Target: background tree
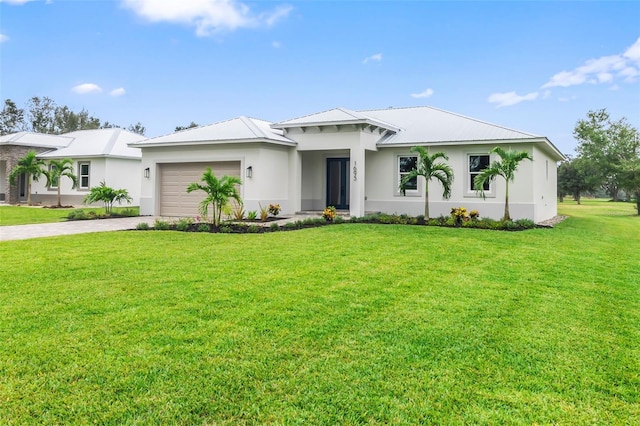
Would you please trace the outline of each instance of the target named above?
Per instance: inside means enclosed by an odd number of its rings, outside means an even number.
[[[618,201],[618,194],[622,186],[623,162],[633,159],[638,142],[638,131],[629,124],[625,118],[613,122],[605,108],[597,111],[588,111],[587,118],[578,121],[574,130],[574,136],[578,142],[577,153],[589,169],[589,173],[610,196],[614,201]]]
[[[54,114],[54,129],[53,133],[58,134],[66,133],[78,130],[95,129],[100,128],[100,120],[92,116],[83,108],[79,113],[76,113],[70,109],[66,105],[61,107],[56,107]]]
[[[204,218],[208,217],[208,209],[211,204],[213,213],[213,225],[218,226],[220,225],[223,208],[228,205],[230,199],[235,199],[238,203],[242,202],[241,198],[236,186],[242,183],[238,177],[224,175],[219,180],[214,174],[209,166],[202,176],[201,180],[202,184],[198,183],[193,183],[189,184],[186,190],[188,194],[197,190],[203,190],[207,195],[203,201],[199,205],[201,214]]]
[[[103,180],[98,186],[91,188],[89,194],[83,199],[83,203],[90,204],[97,202],[102,202],[104,205],[106,215],[111,215],[114,203],[118,203],[120,204],[125,200],[129,205],[133,200],[129,195],[127,189],[115,189],[108,187]]]
[[[427,149],[421,146],[413,146],[410,151],[418,153],[418,158],[416,167],[403,177],[400,183],[400,189],[404,195],[406,192],[407,185],[411,180],[421,176],[425,178],[425,204],[424,213],[425,219],[429,219],[429,182],[433,179],[439,180],[443,187],[443,198],[448,199],[451,195],[451,187],[454,177],[453,169],[446,163],[437,161],[439,159],[449,160],[447,155],[442,152],[437,152],[430,155]]]
[[[504,177],[506,183],[505,194],[505,206],[503,220],[511,220],[509,209],[509,183],[514,181],[516,171],[519,163],[525,159],[532,161],[533,159],[527,151],[504,150],[501,146],[497,146],[489,152],[500,155],[501,161],[494,161],[477,175],[474,180],[474,190],[480,193],[483,199],[485,199],[484,184],[488,182],[492,182],[498,176]]]
[[[48,170],[44,170],[43,173],[47,180],[47,186],[52,187],[57,187],[57,206],[61,208],[61,178],[66,177],[72,180],[72,189],[77,186],[77,177],[73,172],[73,160],[66,158],[68,159],[56,160],[50,160],[48,166]]]
[[[44,161],[36,157],[36,151],[29,151],[24,157],[18,160],[17,164],[10,173],[9,178],[12,185],[16,185],[16,178],[21,174],[26,174],[27,184],[26,190],[27,194],[27,201],[28,205],[31,205],[31,184],[32,180],[38,181],[43,172]]]
[[[191,123],[189,125],[185,126],[176,126],[174,131],[176,132],[192,128],[198,127],[199,125],[193,121],[191,121]]]
[[[146,129],[142,124],[141,122],[137,122],[136,124],[131,124],[127,129],[127,130],[140,135],[144,135],[146,131]]]
[[[0,114],[0,135],[4,135],[17,132],[22,130],[25,128],[24,113],[24,109],[18,108],[16,104],[10,99],[6,99],[4,102],[4,106]]]
[[[558,192],[559,196],[568,194],[572,195],[575,201],[580,205],[582,192],[594,190],[598,185],[597,181],[593,180],[584,161],[580,158],[574,158],[560,164],[558,168],[557,182]]]
[[[36,96],[30,99],[27,104],[27,124],[30,131],[41,133],[55,133],[55,115],[56,105],[54,101],[46,96],[41,98]]]

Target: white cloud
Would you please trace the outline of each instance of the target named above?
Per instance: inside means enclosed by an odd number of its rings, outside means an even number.
[[[72,87],[72,91],[78,94],[85,94],[98,93],[102,92],[102,89],[97,85],[93,83],[85,83]]]
[[[9,40],[9,37],[3,34],[0,34],[0,43],[5,42]]]
[[[510,106],[515,105],[524,101],[530,101],[535,100],[539,96],[539,92],[534,92],[524,95],[518,95],[512,91],[513,92],[501,93],[497,93],[491,94],[488,98],[488,103],[497,103],[496,107]]]
[[[377,53],[365,58],[362,62],[364,64],[365,64],[372,61],[380,62],[382,59],[383,58],[382,53]]]
[[[277,41],[273,41],[271,44],[273,48],[279,48],[281,47],[281,43]]]
[[[184,0],[178,1],[156,0],[122,0],[121,4],[143,18],[151,22],[164,22],[177,23],[195,27],[196,35],[202,37],[223,31],[231,31],[241,28],[269,27],[274,25],[279,21],[287,17],[293,8],[288,5],[281,5],[271,11],[258,14],[253,13],[250,7],[243,3],[236,0]]]
[[[563,102],[568,102],[577,99],[576,95],[569,97],[562,97],[558,98],[558,101]]]
[[[427,98],[433,95],[434,91],[432,90],[434,89],[428,88],[422,92],[418,93],[412,93],[410,96],[414,98]]]
[[[26,3],[30,1],[35,1],[33,0],[0,0],[0,3],[5,3],[17,5],[21,5]]]
[[[111,90],[109,94],[112,96],[121,96],[125,94],[126,92],[124,88],[123,87],[119,87],[121,88],[118,88]]]
[[[627,49],[624,53],[615,55],[603,56],[599,58],[586,60],[584,64],[571,71],[562,71],[552,76],[550,80],[542,86],[542,88],[561,87],[567,87],[589,83],[595,84],[600,83],[610,83],[617,77],[623,78],[625,82],[634,82],[640,73],[640,38],[638,38],[634,44]]]

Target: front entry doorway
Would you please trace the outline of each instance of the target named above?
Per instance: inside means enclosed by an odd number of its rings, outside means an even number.
[[[26,174],[22,173],[18,175],[18,202],[26,202],[28,198],[27,190],[28,177]]]
[[[345,210],[349,210],[349,166],[350,158],[327,158],[327,193],[326,202],[327,206],[333,206],[337,209]]]

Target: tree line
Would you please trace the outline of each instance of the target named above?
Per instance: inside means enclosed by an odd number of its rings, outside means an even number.
[[[0,136],[21,131],[26,131],[49,134],[61,134],[79,130],[110,128],[121,128],[123,127],[106,121],[102,122],[99,118],[92,116],[84,108],[77,112],[64,105],[57,105],[54,100],[48,97],[42,97],[34,96],[28,100],[24,108],[19,108],[13,100],[5,99],[2,111],[0,113]],[[145,134],[146,128],[138,122],[125,128],[130,131],[141,135]]]
[[[578,143],[576,151],[577,155],[560,164],[558,170],[558,195],[561,202],[565,196],[571,195],[579,204],[582,194],[591,193],[601,190],[606,192],[613,201],[619,201],[621,192],[625,193],[627,200],[635,196],[638,213],[640,215],[640,133],[624,117],[618,120],[613,120],[605,108],[594,111],[589,111],[586,118],[578,121],[575,127],[573,134]]]

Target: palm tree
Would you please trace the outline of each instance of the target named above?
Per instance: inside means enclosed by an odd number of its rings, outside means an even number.
[[[9,177],[11,185],[15,185],[17,177],[21,174],[25,174],[27,179],[27,201],[28,205],[31,205],[31,183],[32,179],[38,181],[43,172],[42,168],[44,164],[44,161],[36,157],[36,151],[31,150],[22,158],[18,160],[17,164],[10,173]]]
[[[224,175],[219,180],[214,174],[209,166],[202,176],[201,180],[204,184],[196,183],[189,184],[186,190],[188,194],[197,190],[202,190],[208,195],[200,204],[200,212],[204,217],[208,217],[208,208],[211,204],[213,211],[213,222],[214,226],[219,226],[223,209],[229,202],[231,198],[241,204],[241,198],[236,186],[242,183],[238,177]]]
[[[490,150],[490,154],[495,153],[501,157],[501,161],[495,161],[477,175],[474,180],[474,190],[480,193],[483,199],[485,199],[484,186],[486,182],[491,183],[497,176],[501,176],[506,180],[505,199],[505,207],[503,220],[510,220],[509,207],[509,183],[514,181],[515,174],[518,165],[522,160],[527,159],[533,162],[533,159],[527,151],[516,151],[511,149],[506,150],[498,146]]]
[[[111,215],[114,202],[121,204],[123,200],[130,204],[132,200],[126,189],[115,189],[108,187],[104,181],[101,181],[99,185],[91,188],[89,194],[84,198],[83,203],[90,204],[97,202],[103,202],[105,207],[105,215]]]
[[[454,177],[453,169],[447,164],[443,162],[436,162],[440,158],[448,161],[448,156],[442,152],[437,152],[430,155],[427,149],[421,146],[415,146],[411,148],[410,152],[417,152],[419,156],[417,166],[402,178],[400,185],[400,189],[404,195],[406,192],[407,185],[411,180],[421,176],[426,179],[425,190],[425,206],[424,213],[425,219],[429,219],[429,181],[434,178],[441,182],[443,189],[443,198],[448,199],[451,195],[451,188]]]
[[[57,186],[57,206],[61,208],[61,185],[60,183],[61,177],[67,177],[72,180],[72,190],[77,186],[77,177],[73,172],[73,160],[66,158],[68,159],[56,160],[50,160],[48,170],[44,170],[43,173],[47,179],[47,186],[51,187],[53,186]]]

